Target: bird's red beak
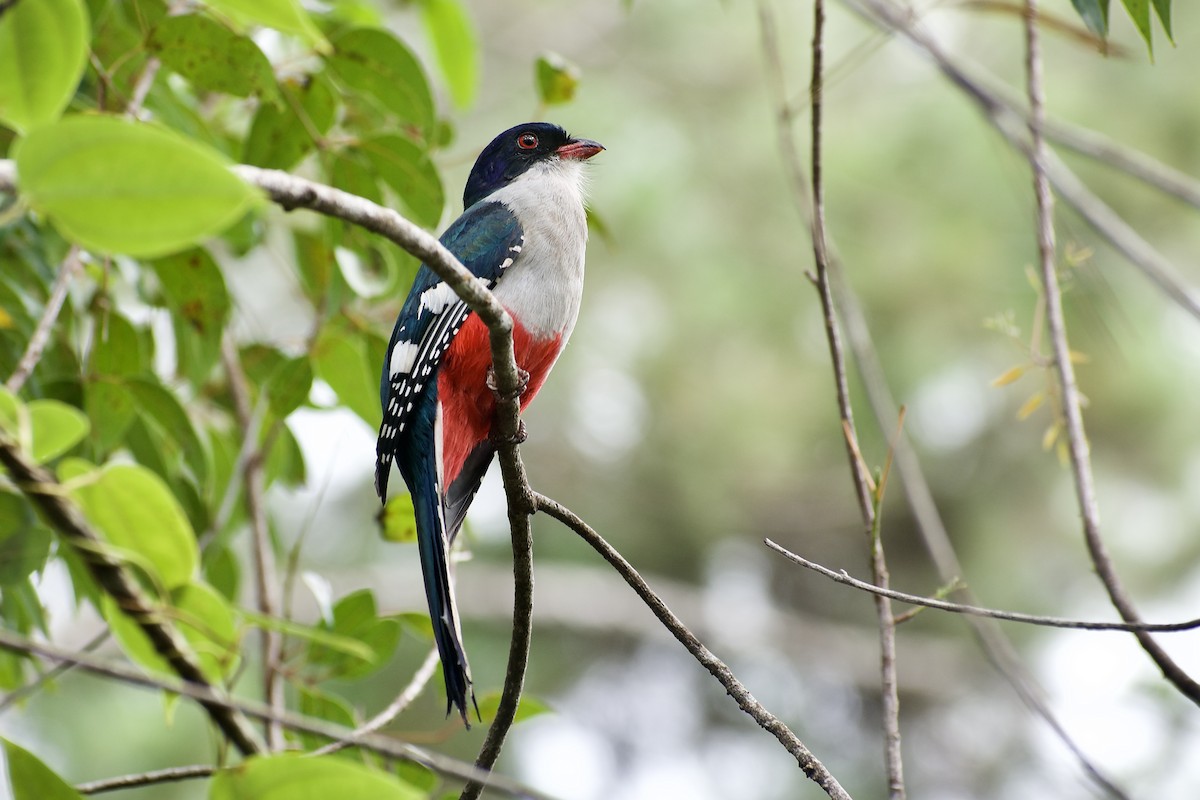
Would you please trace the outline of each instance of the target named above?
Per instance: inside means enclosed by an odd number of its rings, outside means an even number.
[[[556,153],[561,159],[586,160],[604,150],[604,146],[595,141],[587,139],[572,139],[566,144],[556,149]]]

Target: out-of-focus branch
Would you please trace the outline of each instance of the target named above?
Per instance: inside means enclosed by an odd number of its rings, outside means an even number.
[[[1175,623],[1117,622],[1098,622],[1005,611],[951,602],[907,593],[883,587],[854,578],[844,570],[836,571],[798,555],[767,538],[765,544],[793,562],[838,583],[876,595],[881,595],[900,602],[949,612],[1052,628],[1097,631],[1135,632],[1139,631],[1165,633],[1193,631],[1200,628],[1200,618]]]
[[[207,680],[195,655],[183,637],[157,609],[122,563],[109,553],[103,541],[68,498],[61,484],[47,470],[33,463],[21,452],[17,443],[5,431],[0,431],[0,462],[7,468],[10,479],[42,512],[49,525],[70,545],[86,564],[92,576],[122,611],[137,623],[158,653],[178,676],[204,693],[202,704],[214,722],[239,751],[247,755],[260,752],[262,747],[249,723],[241,713],[221,702],[224,694]],[[72,661],[49,655],[59,661]]]
[[[1086,220],[1093,230],[1147,277],[1169,297],[1193,316],[1200,320],[1200,299],[1195,290],[1180,279],[1174,266],[1096,195],[1053,153],[1047,153],[1045,163],[1046,176],[1061,198]],[[868,22],[886,32],[897,34],[933,62],[947,80],[976,104],[985,117],[1009,143],[1027,157],[1031,157],[1031,146],[1026,135],[1026,121],[1023,115],[1014,112],[1003,91],[993,88],[992,83],[949,56],[939,44],[914,25],[911,14],[888,0],[840,0],[843,4]]]
[[[285,728],[335,741],[351,738],[355,732],[346,727],[286,712],[277,713],[264,704],[243,699],[234,699],[216,691],[212,686],[191,682],[176,681],[152,676],[122,664],[109,663],[93,656],[68,651],[49,644],[24,638],[0,629],[0,648],[14,652],[34,654],[46,659],[76,665],[79,669],[128,684],[176,694],[193,699],[205,706],[219,707],[239,718],[248,717],[262,720],[275,719]],[[355,741],[355,746],[383,756],[418,763],[441,775],[465,781],[476,780],[487,781],[488,788],[524,800],[553,800],[545,794],[507,778],[491,775],[461,761],[394,739],[371,733]]]
[[[221,357],[228,381],[235,414],[248,454],[244,461],[240,461],[245,504],[251,530],[256,602],[258,611],[266,617],[279,614],[280,606],[275,554],[268,526],[264,502],[265,483],[263,468],[263,452],[259,443],[261,430],[251,407],[250,387],[241,365],[236,345],[228,332],[221,341]],[[278,632],[263,626],[260,631],[260,652],[264,699],[273,710],[282,711],[286,706],[283,682],[279,670],[282,659],[282,635]],[[276,722],[268,720],[266,730],[268,748],[274,752],[284,748],[283,730]]]
[[[628,561],[584,521],[568,509],[552,499],[536,493],[532,496],[537,509],[546,513],[577,534],[606,560],[638,595],[659,620],[702,666],[718,680],[742,710],[761,727],[773,735],[795,758],[806,775],[821,787],[830,798],[849,800],[850,796],[827,769],[790,729],[755,699],[724,662],[710,651],[663,602]]]
[[[41,358],[52,331],[55,322],[66,298],[71,280],[81,267],[79,245],[72,245],[60,266],[58,274],[53,283],[41,316],[21,358],[5,385],[6,389],[15,394],[22,388]]]

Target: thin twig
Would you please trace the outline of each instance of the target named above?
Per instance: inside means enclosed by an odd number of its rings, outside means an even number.
[[[14,371],[5,384],[5,388],[14,394],[20,391],[41,358],[49,339],[55,323],[67,296],[70,282],[82,265],[79,257],[80,249],[78,245],[71,245],[59,268],[58,274],[53,283],[41,316],[23,354]]]
[[[337,752],[347,747],[355,746],[362,737],[377,731],[400,715],[423,690],[435,672],[439,662],[438,652],[435,646],[429,653],[410,681],[389,706],[366,722],[355,729],[349,737],[328,744],[314,751],[311,755],[325,755]]]
[[[873,584],[853,577],[844,570],[837,571],[811,561],[781,546],[767,538],[765,544],[793,562],[838,583],[870,593],[917,606],[961,614],[1053,628],[1094,631],[1175,633],[1200,630],[1200,618],[1173,623],[1119,622],[1090,621],[1006,611],[946,601],[935,598],[910,594]]]
[[[192,682],[177,681],[150,675],[124,664],[110,663],[92,656],[73,652],[45,643],[23,638],[0,628],[0,648],[14,652],[34,654],[46,659],[75,664],[79,669],[129,684],[192,698],[206,707],[218,707],[233,715],[263,720],[277,720],[282,727],[335,741],[343,740],[354,735],[354,731],[346,727],[286,712],[277,713],[264,704],[239,698],[235,699],[216,691],[214,687]],[[549,796],[507,778],[483,773],[470,764],[393,739],[375,734],[368,734],[355,742],[355,746],[388,757],[418,763],[441,775],[466,781],[485,780],[489,788],[521,799],[552,800]]]
[[[16,704],[23,701],[57,678],[69,671],[73,665],[66,663],[61,663],[41,674],[34,680],[28,684],[21,686],[4,696],[0,703],[0,713],[7,711]],[[110,637],[110,630],[106,628],[97,634],[81,648],[81,652],[92,652]]]
[[[1085,541],[1092,563],[1114,606],[1126,622],[1141,622],[1140,617],[1120,579],[1101,535],[1100,514],[1082,410],[1082,403],[1072,362],[1056,267],[1052,196],[1047,175],[1045,142],[1042,133],[1045,103],[1037,28],[1030,20],[1025,26],[1027,53],[1027,87],[1030,103],[1031,160],[1037,204],[1039,264],[1045,299],[1046,321],[1060,389],[1060,402],[1066,430],[1068,449]],[[1142,647],[1161,670],[1165,678],[1194,703],[1200,705],[1200,685],[1183,670],[1148,633],[1136,630],[1135,635]],[[1036,11],[1036,0],[1025,0],[1031,13]]]
[[[265,616],[276,616],[280,607],[275,553],[268,526],[264,503],[265,483],[263,469],[263,453],[259,443],[260,429],[251,406],[250,389],[232,336],[227,333],[221,341],[221,355],[237,420],[248,454],[242,465],[244,499],[252,537],[252,556],[257,610]],[[282,656],[282,635],[264,626],[260,631],[260,653],[264,699],[271,708],[281,712],[285,707],[284,685],[279,672]],[[284,747],[283,730],[278,724],[268,720],[266,731],[268,749],[276,752]]]
[[[87,795],[148,786],[194,779],[211,777],[219,767],[208,765],[191,765],[189,766],[174,767],[98,780],[79,784],[74,787],[76,792]]]
[[[798,208],[810,226],[816,273],[816,281],[834,376],[837,403],[851,472],[864,528],[869,536],[869,553],[873,577],[878,584],[886,585],[889,579],[880,536],[879,508],[883,494],[876,491],[869,469],[860,452],[849,392],[846,364],[830,279],[831,258],[825,216],[823,144],[824,34],[826,16],[824,0],[815,0],[810,88],[810,138],[811,202],[798,202]],[[889,800],[902,800],[906,797],[899,722],[899,697],[896,671],[895,622],[890,600],[885,597],[875,596],[880,646],[880,680],[885,766]],[[804,196],[804,180],[799,155],[794,145],[791,115],[788,110],[782,63],[774,32],[775,22],[765,3],[759,3],[763,50],[778,94],[775,100],[781,150],[784,160],[793,169],[793,178],[789,183],[797,195]]]
[[[724,662],[712,653],[663,602],[630,563],[585,522],[568,509],[550,498],[534,493],[533,497],[537,509],[556,519],[578,535],[607,561],[636,593],[670,632],[706,670],[718,680],[742,710],[762,728],[773,735],[796,759],[800,768],[832,798],[847,800],[850,796],[827,769],[803,743],[790,728],[755,699]]]
[[[123,564],[109,553],[101,537],[94,531],[53,475],[28,459],[8,433],[0,430],[0,461],[8,470],[10,479],[42,512],[49,525],[78,553],[96,581],[123,612],[136,622],[149,639],[155,650],[181,679],[199,687],[210,698],[201,701],[211,718],[241,752],[248,755],[260,752],[262,747],[246,718],[219,701],[224,694],[209,682],[188,643],[148,597]]]

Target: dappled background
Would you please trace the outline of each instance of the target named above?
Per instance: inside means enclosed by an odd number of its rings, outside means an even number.
[[[542,116],[609,147],[592,162],[590,199],[595,216],[584,305],[576,335],[527,419],[531,439],[522,449],[533,487],[573,508],[618,547],[763,703],[786,721],[856,798],[885,797],[878,701],[877,637],[870,598],[790,565],[761,545],[764,536],[832,568],[868,575],[866,548],[846,461],[817,295],[804,273],[812,266],[810,243],[782,164],[755,3],[680,0],[472,1],[468,5],[482,44],[482,85],[476,105],[460,112],[441,99],[455,138],[436,158],[450,197],[457,197],[475,154],[499,129]],[[1033,407],[1051,377],[1036,365],[1004,387],[992,380],[1028,361],[1038,297],[1029,167],[915,51],[872,30],[835,2],[831,9],[825,132],[828,218],[851,285],[864,304],[883,365],[972,588],[985,605],[1088,619],[1114,618],[1084,550],[1069,474],[1057,456],[1051,403]],[[527,691],[552,710],[516,726],[501,769],[561,798],[748,800],[820,796],[776,742],[749,721],[592,551],[551,520],[535,516],[535,632]],[[1184,619],[1200,609],[1200,320],[1190,317],[1100,242],[1069,209],[1058,214],[1067,311],[1089,426],[1105,532],[1120,572],[1149,620]],[[964,621],[927,610],[900,628],[898,644],[905,764],[913,797],[946,798],[1094,797],[1076,758],[986,661]],[[1006,630],[1075,744],[1134,797],[1193,798],[1200,783],[1200,729],[1193,706],[1169,689],[1128,635],[1055,632],[1007,625]],[[373,588],[382,612],[424,610],[415,547],[380,541],[370,474],[375,433],[320,384],[292,422],[309,470],[304,491],[272,490],[274,530],[289,547],[301,538],[295,613],[314,620],[321,595]],[[1113,11],[1115,54],[1105,57],[1073,33],[1045,33],[1049,114],[1097,129],[1191,174],[1200,174],[1200,12],[1182,1],[1174,6],[1177,48],[1158,37],[1152,63],[1128,21]],[[72,780],[205,759],[211,738],[197,709],[76,675],[0,720]],[[501,688],[511,601],[510,550],[498,478],[485,486],[466,531],[471,557],[457,567],[465,637],[480,695]],[[221,262],[238,302],[237,330],[244,339],[298,345],[310,325],[285,240]],[[1064,154],[1094,188],[1177,264],[1187,282],[1200,285],[1200,224],[1193,210],[1095,163]],[[981,3],[920,3],[922,22],[950,49],[1019,87],[1022,76],[1020,16]],[[930,595],[940,586],[893,475],[882,530],[896,587]],[[766,2],[801,131],[807,128],[809,3]],[[402,737],[472,758],[484,732],[442,720],[443,692],[437,678],[413,710],[392,727]],[[386,704],[424,657],[428,644],[406,636],[389,667],[343,688],[370,712]],[[532,63],[549,50],[578,65],[581,83],[571,104],[539,109]],[[855,378],[852,386],[867,462],[881,466],[896,420],[875,424]],[[1200,645],[1194,633],[1161,638],[1186,669],[1200,673]],[[81,643],[98,627],[58,603],[54,630]],[[428,45],[412,13],[395,8],[394,29],[431,63]],[[126,793],[125,797],[203,797],[203,783]],[[1054,0],[1043,10],[1078,29],[1070,2]],[[140,724],[140,711],[170,716],[169,732]],[[377,300],[380,321],[399,308],[399,296]],[[51,571],[42,584],[51,596],[66,583]]]

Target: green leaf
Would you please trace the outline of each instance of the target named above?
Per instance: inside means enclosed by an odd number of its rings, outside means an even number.
[[[548,713],[552,710],[547,704],[525,693],[520,700],[514,718],[514,722],[520,722],[538,715]],[[501,692],[492,692],[481,697],[478,702],[479,712],[484,725],[490,724],[496,715],[501,697]]]
[[[229,601],[234,602],[238,599],[241,580],[241,566],[237,556],[229,546],[219,540],[208,543],[202,554],[202,572],[207,582]]]
[[[83,508],[87,517],[104,535],[108,542],[143,557],[154,570],[161,584],[170,589],[186,584],[196,572],[199,556],[194,534],[185,513],[164,482],[148,469],[137,465],[115,464],[101,469],[93,476],[79,480],[68,492]]]
[[[1174,41],[1174,36],[1171,23],[1171,0],[1152,0],[1154,8],[1157,14],[1169,40]]]
[[[217,683],[233,672],[238,663],[237,628],[233,611],[223,596],[206,583],[194,582],[179,587],[171,593],[171,605],[160,611],[179,630],[197,657],[202,671],[210,681]],[[131,660],[151,672],[170,675],[174,671],[155,648],[141,627],[106,596],[102,604],[102,612],[115,637]]]
[[[288,82],[280,86],[287,101],[281,108],[270,104],[261,104],[255,116],[245,143],[243,162],[266,168],[290,170],[313,149],[319,139],[331,128],[336,116],[337,100],[327,78],[319,73],[308,77],[301,83]]]
[[[222,272],[208,251],[202,248],[194,248],[151,262],[158,277],[164,299],[169,309],[203,338],[219,342],[230,314],[232,304]]]
[[[16,493],[0,490],[0,587],[9,587],[26,580],[30,575],[43,567],[49,555],[51,544],[51,538],[48,531],[38,526],[31,506],[24,497]]]
[[[342,800],[423,800],[424,794],[395,777],[337,756],[307,757],[293,752],[279,755],[254,757],[233,768],[216,773],[211,783],[209,800],[322,800],[327,797]]]
[[[409,633],[427,641],[433,641],[434,636],[432,623],[428,614],[423,612],[407,612],[394,616],[401,624],[403,629]]]
[[[330,181],[332,185],[342,190],[370,200],[378,204],[383,204],[383,199],[376,175],[369,161],[356,149],[347,149],[338,153],[333,160],[330,170]]]
[[[363,340],[336,320],[324,326],[312,350],[313,368],[316,375],[327,383],[334,390],[342,404],[348,407],[366,421],[369,427],[374,428],[379,424],[381,414],[377,384],[373,377],[380,365],[368,364]]]
[[[241,217],[256,195],[228,169],[225,159],[214,150],[163,128],[106,116],[75,116],[37,129],[16,143],[15,154],[23,195],[34,208],[46,214],[67,237],[91,249],[148,257],[174,252],[224,229]]]
[[[1153,52],[1150,6],[1150,0],[1122,0],[1123,4],[1150,51]]]
[[[299,712],[306,717],[315,718],[353,729],[357,726],[358,721],[355,717],[352,706],[343,698],[314,686],[297,685],[297,691],[299,698]],[[300,734],[301,739],[306,749],[315,749],[326,743],[324,739],[306,734]],[[359,758],[355,753],[343,751],[350,758]]]
[[[137,411],[135,399],[122,382],[109,378],[101,378],[90,381],[86,384],[84,405],[87,415],[91,421],[91,441],[100,453],[106,454],[119,444],[133,421]]]
[[[342,678],[355,678],[367,675],[386,664],[393,654],[401,636],[401,624],[396,618],[378,618],[374,596],[369,590],[360,590],[344,597],[334,605],[332,627],[322,622],[322,626],[341,636],[353,639],[367,646],[371,651],[371,659],[349,658],[344,654],[315,643],[309,649],[309,663],[326,667],[335,675]]]
[[[39,0],[10,4],[0,15],[0,121],[23,133],[39,125],[51,122],[59,117],[74,94],[86,65],[90,35],[87,14],[81,0]]]
[[[1108,14],[1109,0],[1072,0],[1073,5],[1086,25],[1093,33],[1102,38],[1107,37],[1108,27]]]
[[[34,755],[6,739],[2,739],[14,800],[83,800],[83,796]]]
[[[277,632],[290,637],[306,640],[312,643],[364,661],[373,661],[376,653],[370,646],[351,637],[337,634],[326,629],[308,626],[278,617],[268,616],[242,608],[239,612],[250,624],[260,628]]]
[[[0,425],[14,435],[20,436],[20,426],[24,412],[23,405],[16,396],[0,385]]]
[[[388,499],[381,515],[381,529],[382,537],[387,541],[401,543],[415,542],[417,533],[412,498],[410,494],[397,494]]]
[[[539,56],[535,65],[535,74],[540,100],[547,105],[563,104],[572,100],[578,87],[580,76],[578,68],[558,54],[550,52]]]
[[[328,59],[328,65],[336,76],[354,91],[367,96],[399,118],[400,122],[412,124],[425,135],[433,129],[435,117],[431,92],[421,67],[411,52],[400,40],[385,30],[373,28],[354,28],[339,35],[333,39],[334,53]]]
[[[283,424],[276,429],[276,436],[266,457],[264,467],[265,479],[268,487],[277,481],[286,486],[301,487],[306,481],[306,466],[303,453],[295,436],[289,425]]]
[[[271,65],[261,50],[250,38],[236,33],[210,17],[199,13],[169,17],[156,26],[148,42],[148,49],[157,55],[165,66],[184,77],[200,92],[219,92],[239,97],[249,97],[253,93],[277,104],[280,100]]]
[[[313,380],[312,366],[308,358],[301,356],[284,361],[272,374],[267,386],[268,399],[272,413],[280,419],[285,418],[307,401]]]
[[[445,197],[440,178],[436,169],[426,153],[416,144],[402,135],[386,134],[366,139],[360,143],[360,148],[381,178],[397,195],[417,223],[429,228],[435,227],[440,220],[445,204]]]
[[[455,104],[460,108],[468,107],[474,99],[478,83],[478,57],[479,49],[476,35],[467,13],[460,0],[421,0],[422,19],[433,44],[439,66],[445,77]]]
[[[33,436],[31,454],[36,463],[44,463],[60,456],[86,437],[89,429],[88,417],[77,409],[55,400],[34,400],[27,404]]]
[[[127,381],[126,387],[136,402],[138,409],[151,419],[178,447],[196,479],[202,484],[207,479],[209,468],[207,452],[191,419],[177,397],[154,378],[134,378]]]
[[[142,352],[141,341],[138,331],[123,315],[113,312],[97,316],[97,331],[90,356],[89,373],[93,375],[114,376],[124,377],[140,374],[149,366],[149,358]]]
[[[254,22],[299,37],[321,52],[326,52],[330,46],[309,15],[297,0],[206,0],[208,5],[229,15],[240,22]]]

